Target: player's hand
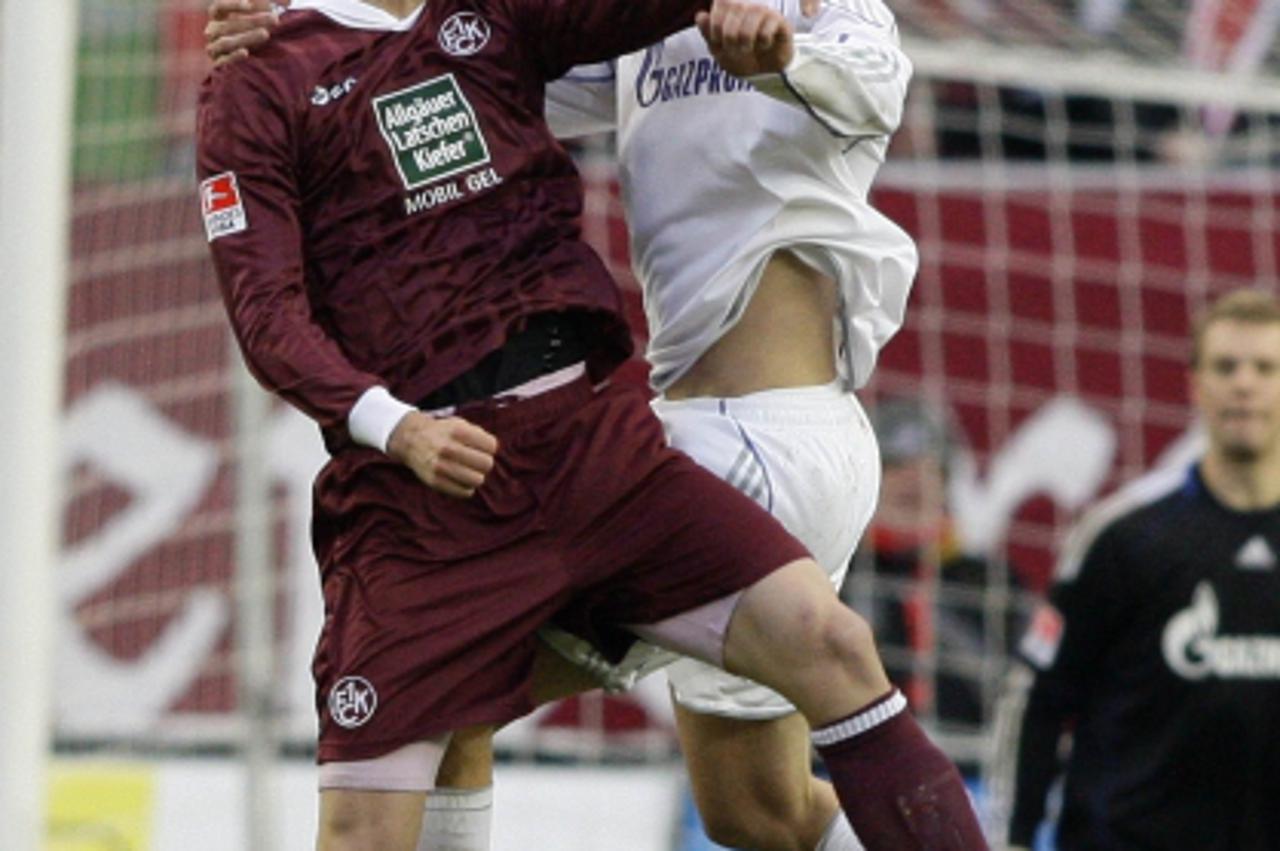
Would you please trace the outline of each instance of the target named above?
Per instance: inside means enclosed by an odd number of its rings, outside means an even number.
[[[714,58],[726,71],[739,77],[780,72],[789,64],[794,54],[794,33],[790,24],[782,14],[772,8],[741,0],[714,0],[711,11],[698,13],[696,23]]]
[[[811,18],[817,15],[821,8],[822,0],[801,0],[801,11],[803,16]]]
[[[455,498],[469,498],[483,482],[493,466],[498,443],[494,436],[479,426],[457,417],[437,418],[415,410],[405,415],[391,434],[387,449],[389,455],[410,467],[420,480],[433,489]]]
[[[208,22],[204,31],[207,53],[216,65],[247,58],[250,51],[270,40],[270,31],[279,23],[271,0],[211,0],[208,10]],[[281,0],[277,5],[288,5],[288,0]]]

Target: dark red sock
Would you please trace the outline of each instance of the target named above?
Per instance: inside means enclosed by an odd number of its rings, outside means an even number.
[[[905,701],[896,690],[843,720],[814,732],[814,740],[828,770],[848,820],[868,851],[987,851],[988,847],[962,780],[952,761],[927,737],[905,707]]]

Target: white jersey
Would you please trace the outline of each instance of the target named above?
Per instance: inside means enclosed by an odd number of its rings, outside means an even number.
[[[718,68],[696,28],[684,30],[645,50],[603,65],[578,68],[548,88],[546,117],[557,134],[569,136],[617,129],[620,177],[630,232],[633,264],[643,287],[650,337],[648,354],[654,387],[662,392],[688,370],[743,314],[771,254],[785,247],[840,284],[844,373],[855,388],[869,380],[879,349],[900,327],[918,259],[911,237],[868,203],[868,190],[885,155],[889,135],[900,121],[911,65],[899,48],[895,20],[880,0],[827,0],[814,20],[801,17],[798,0],[775,0],[796,29],[796,57],[783,74],[759,75],[746,84]]]

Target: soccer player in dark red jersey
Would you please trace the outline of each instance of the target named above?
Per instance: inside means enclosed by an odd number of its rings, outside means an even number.
[[[327,613],[314,667],[320,713],[321,849],[413,849],[423,804],[451,730],[505,722],[529,710],[536,630],[552,620],[617,656],[635,635],[746,675],[786,695],[809,721],[849,818],[870,850],[986,848],[955,767],[919,731],[885,676],[866,623],[840,604],[822,571],[761,507],[666,445],[642,393],[600,383],[631,349],[616,287],[578,232],[582,190],[571,162],[542,121],[543,87],[570,66],[633,50],[691,24],[700,0],[605,0],[587,5],[564,0],[379,0],[296,1],[259,61],[218,68],[202,93],[198,135],[203,214],[229,316],[249,366],[268,388],[318,421],[332,458],[317,479],[313,537]],[[777,22],[736,3],[718,0],[739,22],[738,50],[770,42]]]

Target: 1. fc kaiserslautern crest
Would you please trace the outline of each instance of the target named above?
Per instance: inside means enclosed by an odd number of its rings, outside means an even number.
[[[470,12],[459,12],[449,17],[442,25],[438,34],[438,39],[443,49],[448,53],[455,56],[468,56],[477,53],[488,43],[490,36],[490,28],[486,21],[477,14]]]

